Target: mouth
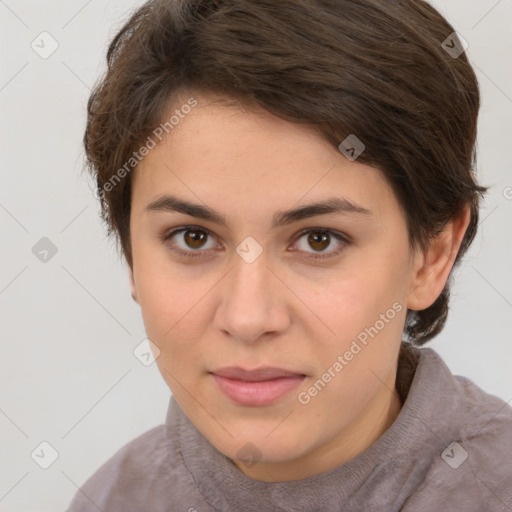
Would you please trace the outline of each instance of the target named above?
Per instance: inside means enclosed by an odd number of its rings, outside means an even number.
[[[218,387],[231,401],[239,405],[252,406],[262,406],[272,404],[289,393],[299,385],[306,377],[306,375],[277,368],[267,367],[254,370],[247,370],[237,367],[228,367],[210,372]]]

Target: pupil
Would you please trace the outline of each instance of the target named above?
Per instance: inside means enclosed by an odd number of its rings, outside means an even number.
[[[309,242],[313,247],[314,249],[316,244],[322,244],[322,242],[328,241],[329,237],[330,236],[326,233],[311,233],[309,237]],[[325,243],[323,246],[318,249],[325,249]]]
[[[205,234],[201,232],[197,231],[193,231],[191,230],[186,233],[187,243],[191,242],[189,245],[194,248],[196,248],[201,247],[201,243],[204,238]]]

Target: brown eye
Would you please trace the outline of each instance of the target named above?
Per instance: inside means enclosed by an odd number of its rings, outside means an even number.
[[[197,249],[201,248],[208,236],[204,231],[190,229],[184,232],[184,241],[190,248]]]
[[[325,250],[329,245],[331,236],[325,232],[311,232],[308,237],[308,242],[310,246],[316,250],[321,251]]]
[[[307,253],[306,257],[310,259],[324,259],[338,256],[350,242],[349,238],[341,233],[321,228],[308,229],[300,233],[293,250],[299,250],[299,252]],[[334,247],[330,247],[334,243]]]
[[[220,248],[212,236],[207,230],[192,226],[187,227],[181,227],[165,233],[161,236],[161,240],[172,250],[181,255],[189,257],[197,257],[204,256],[208,249],[216,248]],[[210,246],[207,245],[210,241]]]
[[[297,240],[293,245],[291,250],[306,254],[305,258],[318,260],[336,257],[341,254],[344,250],[351,242],[350,237],[339,232],[323,228],[310,228],[299,233]],[[212,253],[207,249],[222,249],[222,246],[217,242],[212,233],[205,229],[194,226],[183,226],[164,233],[160,237],[161,241],[173,251],[182,256],[193,258],[202,257],[208,257]],[[331,247],[334,241],[334,248]]]

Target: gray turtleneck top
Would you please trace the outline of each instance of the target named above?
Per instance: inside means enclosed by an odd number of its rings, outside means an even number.
[[[392,425],[365,451],[350,461],[326,472],[301,480],[272,483],[257,481],[246,476],[195,428],[171,396],[165,424],[151,429],[124,446],[96,471],[77,492],[66,512],[270,512],[274,511],[413,512],[512,512],[512,408],[501,399],[485,392],[465,377],[453,375],[438,354],[431,348],[416,349],[412,372],[401,359],[397,375],[397,387],[402,397],[402,409]]]

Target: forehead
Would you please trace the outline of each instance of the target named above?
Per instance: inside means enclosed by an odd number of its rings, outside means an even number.
[[[195,95],[196,105],[183,115],[174,127],[139,164],[133,176],[133,209],[142,211],[149,202],[166,193],[201,202],[221,211],[234,206],[258,214],[265,211],[282,209],[294,205],[319,201],[335,195],[342,196],[377,213],[397,205],[393,193],[380,170],[349,160],[319,134],[312,126],[288,122],[260,108],[224,104],[218,97]],[[168,117],[179,108],[179,102],[174,102]],[[188,100],[184,96],[183,105]]]

